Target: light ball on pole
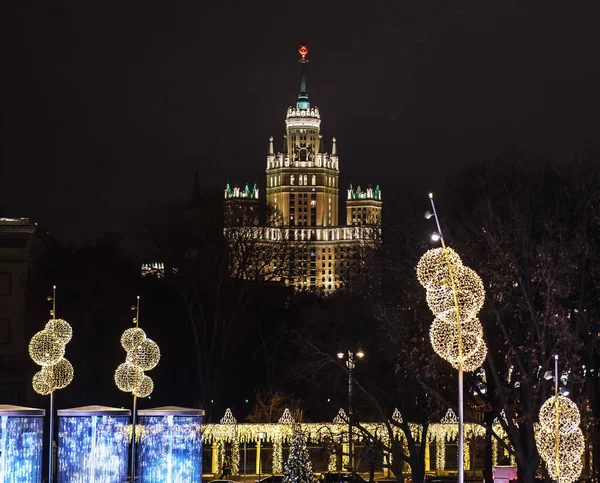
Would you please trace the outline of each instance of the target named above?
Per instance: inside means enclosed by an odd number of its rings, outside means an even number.
[[[127,360],[133,364],[140,367],[144,371],[151,370],[158,365],[160,358],[160,350],[157,344],[150,339],[146,338],[140,343],[129,351],[127,354]]]
[[[30,356],[35,363],[42,366],[48,366],[56,363],[65,355],[65,345],[49,331],[45,329],[35,334],[32,338],[29,344],[29,352]]]
[[[120,340],[122,346],[127,352],[134,349],[136,347],[146,338],[146,334],[142,329],[137,327],[126,329],[123,333]]]
[[[50,332],[64,345],[68,343],[71,339],[73,334],[72,328],[68,322],[62,319],[51,319],[46,323],[45,329]]]
[[[120,390],[126,392],[133,392],[136,386],[137,382],[141,380],[144,376],[143,371],[137,366],[129,362],[126,362],[119,365],[116,370],[114,377],[115,383]]]

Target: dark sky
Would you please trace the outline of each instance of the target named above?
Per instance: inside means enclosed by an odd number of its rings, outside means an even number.
[[[280,149],[287,106],[293,103],[299,87],[298,44],[305,41],[309,48],[308,90],[311,102],[321,108],[324,138],[337,137],[343,183],[381,183],[385,200],[409,189],[436,189],[444,178],[470,161],[491,162],[508,149],[526,152],[533,157],[563,159],[597,144],[600,125],[600,9],[597,0],[588,1],[403,1],[233,2],[107,1],[15,2],[2,15],[1,73],[2,144],[0,202],[6,216],[31,216],[61,240],[88,241],[108,230],[124,230],[147,204],[188,197],[197,165],[203,186],[222,186],[226,181],[257,182],[264,189],[265,155],[270,134]]]

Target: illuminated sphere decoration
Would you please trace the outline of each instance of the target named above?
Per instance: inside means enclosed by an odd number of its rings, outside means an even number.
[[[65,345],[71,340],[73,333],[72,329],[69,323],[64,320],[60,319],[51,319],[46,323],[45,329],[50,332],[64,345]]]
[[[144,398],[149,396],[152,392],[154,388],[154,384],[151,378],[143,373],[156,367],[160,359],[160,350],[157,344],[146,336],[146,334],[143,330],[136,326],[125,330],[121,337],[121,345],[126,351],[126,362],[119,365],[115,372],[114,378],[117,386],[122,392],[130,392],[136,397]],[[134,319],[137,325],[138,318]]]
[[[29,344],[29,352],[30,356],[35,363],[42,366],[48,366],[56,363],[65,355],[65,345],[51,332],[47,330],[42,330],[33,336]]]
[[[483,283],[477,273],[471,269],[461,265],[453,268],[453,277],[456,294],[456,301],[450,280],[449,282],[437,288],[427,290],[427,302],[430,308],[436,317],[451,322],[456,322],[457,315],[455,302],[458,302],[461,321],[463,322],[467,321],[476,315],[481,309],[483,305],[485,297],[485,293]]]
[[[136,386],[133,392],[138,397],[143,398],[149,396],[152,392],[154,388],[154,384],[151,378],[147,375],[143,375],[139,382]]]
[[[52,387],[51,374],[47,371],[40,370],[33,376],[32,383],[33,388],[35,392],[41,395],[49,395],[52,391]]]
[[[146,337],[145,332],[141,328],[136,327],[125,330],[121,337],[121,344],[124,349],[128,352],[138,346]]]
[[[438,288],[449,283],[449,279],[448,262],[453,267],[462,266],[462,262],[458,254],[450,248],[437,248],[429,250],[422,256],[417,266],[417,277],[421,285],[428,290]]]
[[[435,318],[430,328],[430,341],[435,352],[457,369],[472,372],[481,366],[487,356],[487,347],[483,338],[483,329],[477,316],[483,305],[485,298],[485,292],[483,282],[477,273],[469,267],[464,266],[458,254],[449,247],[430,249],[421,258],[416,268],[418,281],[425,287],[427,303]]]
[[[136,386],[137,381],[141,381],[144,376],[143,370],[134,364],[126,362],[119,365],[115,372],[114,378],[117,386],[121,391],[128,392],[133,392]]]
[[[139,345],[128,352],[127,357],[128,361],[140,367],[142,370],[147,371],[156,367],[160,359],[160,351],[158,345],[150,339],[146,338]]]
[[[555,426],[556,422],[556,412],[558,409],[559,415],[558,421],[559,425],[559,431],[562,433],[569,433],[574,431],[579,427],[580,421],[580,413],[575,403],[565,396],[559,395],[550,398],[542,405],[539,414],[540,424],[546,428],[551,428]]]
[[[50,380],[52,384],[53,390],[62,389],[68,386],[72,382],[74,375],[74,370],[72,364],[67,359],[63,358],[56,364],[42,368],[42,372],[48,372],[50,376]]]
[[[540,455],[546,463],[549,475],[560,483],[571,483],[579,477],[583,468],[581,459],[584,451],[584,438],[580,426],[580,413],[575,403],[561,395],[549,398],[542,406],[539,413],[540,427],[535,435],[537,448]]]

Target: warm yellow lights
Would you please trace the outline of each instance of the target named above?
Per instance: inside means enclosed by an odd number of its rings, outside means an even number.
[[[144,375],[142,370],[137,366],[129,362],[126,362],[119,365],[115,372],[114,379],[117,386],[122,392],[133,392],[136,386],[136,382],[141,380]]]
[[[55,337],[59,339],[62,344],[65,345],[71,340],[73,333],[71,326],[65,320],[59,319],[52,319],[47,322],[45,329],[52,333]]]
[[[127,352],[127,360],[133,364],[140,367],[144,371],[148,371],[156,367],[160,359],[160,351],[158,345],[150,339],[146,338],[136,346]]]
[[[571,483],[578,478],[582,470],[581,458],[584,450],[584,440],[580,425],[580,414],[576,405],[563,395],[550,397],[542,406],[539,413],[540,427],[536,434],[536,442],[539,453],[546,463],[549,475],[560,483]]]
[[[576,430],[580,424],[580,413],[575,403],[565,396],[560,395],[551,397],[540,407],[539,418],[542,427],[549,428],[553,427],[556,423],[557,419],[557,409],[559,418],[558,416],[559,431],[562,433],[570,433]]]
[[[74,375],[74,369],[70,362],[64,358],[66,344],[71,340],[73,333],[71,326],[64,320],[55,318],[56,308],[56,287],[54,287],[54,295],[47,300],[53,300],[53,308],[51,312],[53,318],[47,322],[43,330],[34,334],[29,344],[29,355],[35,363],[42,367],[33,377],[32,385],[35,392],[42,395],[50,395],[55,391],[66,387],[72,382]]]
[[[146,339],[146,335],[142,328],[134,327],[129,329],[125,330],[121,337],[121,345],[127,352],[131,351],[134,347],[138,346],[142,341]]]
[[[51,331],[44,329],[33,336],[29,344],[29,352],[30,356],[35,363],[42,366],[48,366],[59,362],[65,353],[65,346],[59,338],[55,337]]]
[[[485,297],[483,282],[476,272],[464,265],[456,252],[450,248],[444,247],[430,250],[423,255],[417,266],[417,275],[419,282],[427,289],[426,299],[431,310],[436,317],[430,329],[430,339],[435,352],[450,363],[454,368],[472,372],[482,365],[487,353],[487,347],[483,339],[483,330],[477,315],[483,305]]]
[[[417,266],[417,276],[420,284],[428,290],[438,288],[449,283],[448,262],[453,266],[462,266],[462,261],[456,252],[450,248],[435,248],[427,251],[421,258]]]
[[[453,267],[453,273],[454,289],[451,283],[446,283],[437,287],[432,284],[432,288],[427,290],[427,302],[434,315],[443,320],[455,323],[457,322],[457,316],[456,303],[458,303],[461,322],[471,320],[481,309],[484,303],[485,295],[483,284],[479,276],[470,268],[463,266]]]
[[[55,390],[62,389],[69,385],[72,381],[74,376],[74,370],[70,362],[63,358],[58,363],[51,366],[47,366],[43,367],[34,375],[32,383],[34,390],[41,395],[47,395]]]
[[[125,363],[119,365],[116,370],[114,376],[115,383],[121,391],[132,393],[135,397],[144,398],[150,395],[154,388],[154,384],[151,378],[143,373],[156,367],[160,359],[160,350],[157,344],[146,336],[146,334],[142,329],[138,327],[139,313],[139,298],[138,296],[137,316],[133,319],[136,326],[125,330],[121,337],[120,341],[122,346],[127,352]],[[137,309],[134,305],[133,309]]]
[[[143,398],[149,396],[152,392],[154,388],[154,384],[151,378],[147,375],[143,375],[136,386],[133,392],[138,397]]]

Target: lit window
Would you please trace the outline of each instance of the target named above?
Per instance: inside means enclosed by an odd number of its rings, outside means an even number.
[[[293,175],[291,175],[290,178],[290,185],[294,185],[295,180],[295,176]]]

